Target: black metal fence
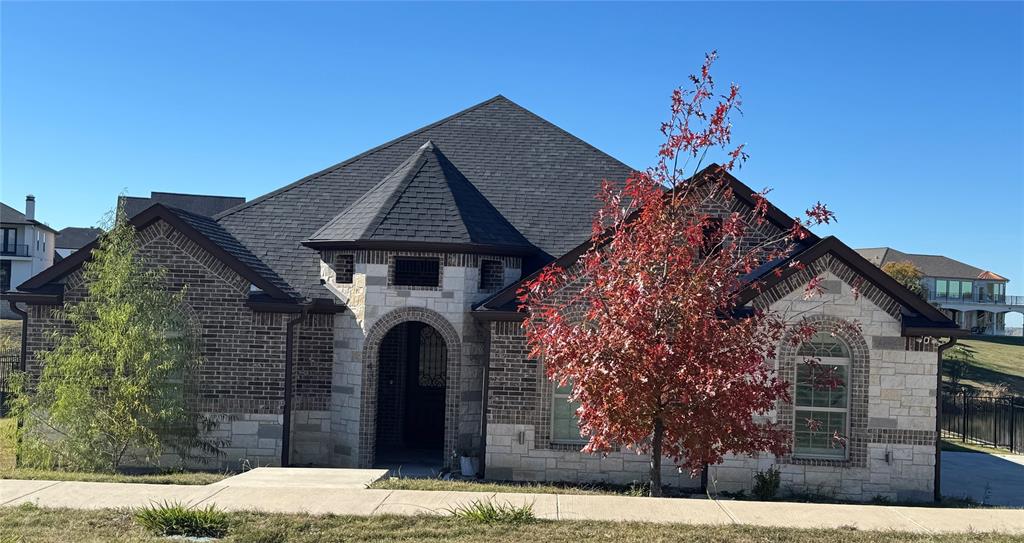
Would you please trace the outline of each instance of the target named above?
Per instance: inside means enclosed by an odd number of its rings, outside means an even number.
[[[13,371],[17,370],[20,366],[20,349],[16,348],[0,350],[0,417],[7,415],[7,401],[10,389],[10,378]]]
[[[958,439],[965,443],[973,443],[1009,449],[1012,452],[1024,452],[1024,397],[975,395],[964,391],[952,392],[944,391],[943,396],[942,419],[943,436]]]

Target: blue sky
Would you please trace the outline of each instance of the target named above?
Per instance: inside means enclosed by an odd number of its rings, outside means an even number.
[[[430,122],[501,93],[633,166],[644,167],[653,161],[670,90],[698,67],[706,50],[719,50],[718,79],[742,84],[745,114],[735,122],[737,139],[747,143],[752,158],[738,175],[754,188],[773,187],[773,201],[792,215],[821,199],[837,210],[839,223],[818,233],[836,234],[853,247],[889,245],[908,252],[944,254],[1010,277],[1010,293],[1024,294],[1024,7],[1021,3],[611,4],[72,3],[4,3],[0,9],[2,129],[0,197],[20,209],[28,191],[38,197],[38,215],[55,227],[93,225],[113,205],[118,192],[147,196],[151,190],[239,195],[252,198]]]

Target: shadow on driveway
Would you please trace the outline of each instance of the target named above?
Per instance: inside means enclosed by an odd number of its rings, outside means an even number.
[[[1024,455],[1002,455],[943,451],[941,459],[942,474],[941,489],[943,495],[949,497],[969,497],[981,503],[993,505],[1024,507]]]

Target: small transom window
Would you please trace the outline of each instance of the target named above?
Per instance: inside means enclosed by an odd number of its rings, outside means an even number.
[[[500,289],[504,283],[504,270],[503,263],[499,260],[485,259],[481,261],[480,270],[480,291],[491,291]]]
[[[393,285],[398,286],[438,287],[440,283],[440,260],[436,258],[425,258],[399,257],[394,259],[394,272]]]

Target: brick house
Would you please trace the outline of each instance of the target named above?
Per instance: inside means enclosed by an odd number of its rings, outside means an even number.
[[[520,281],[554,259],[569,264],[580,254],[598,204],[594,197],[602,179],[622,180],[632,169],[500,95],[210,218],[158,203],[133,216],[144,257],[166,268],[172,285],[188,284],[188,310],[200,335],[204,364],[194,379],[200,392],[192,408],[232,417],[215,432],[229,443],[220,464],[237,468],[240,463],[350,467],[420,463],[448,466],[459,452],[480,456],[482,476],[490,479],[630,482],[646,478],[647,460],[623,451],[601,457],[582,454],[572,406],[543,375],[543,361],[527,357],[514,294]],[[931,497],[936,480],[937,338],[958,334],[954,324],[836,239],[811,237],[792,256],[810,264],[803,272],[788,268],[762,292],[744,292],[742,303],[760,307],[802,308],[801,288],[815,274],[825,274],[826,304],[812,311],[823,334],[802,346],[845,369],[850,388],[828,399],[802,393],[795,357],[806,353],[781,349],[779,371],[797,387],[796,406],[780,405],[775,416],[794,429],[794,453],[786,458],[732,458],[708,474],[720,489],[749,489],[755,471],[777,464],[788,490],[828,493],[851,499]],[[81,298],[80,266],[90,255],[90,245],[26,282],[5,298],[28,316],[24,364],[37,372],[39,351],[47,348],[46,331],[62,325],[51,316],[54,306]],[[810,410],[850,436],[848,448],[833,449],[792,422]],[[842,318],[860,320],[864,335],[828,335]],[[750,189],[732,177],[736,211],[752,204]],[[701,484],[666,467],[666,482],[683,487]],[[791,218],[772,207],[769,228],[789,228]]]

